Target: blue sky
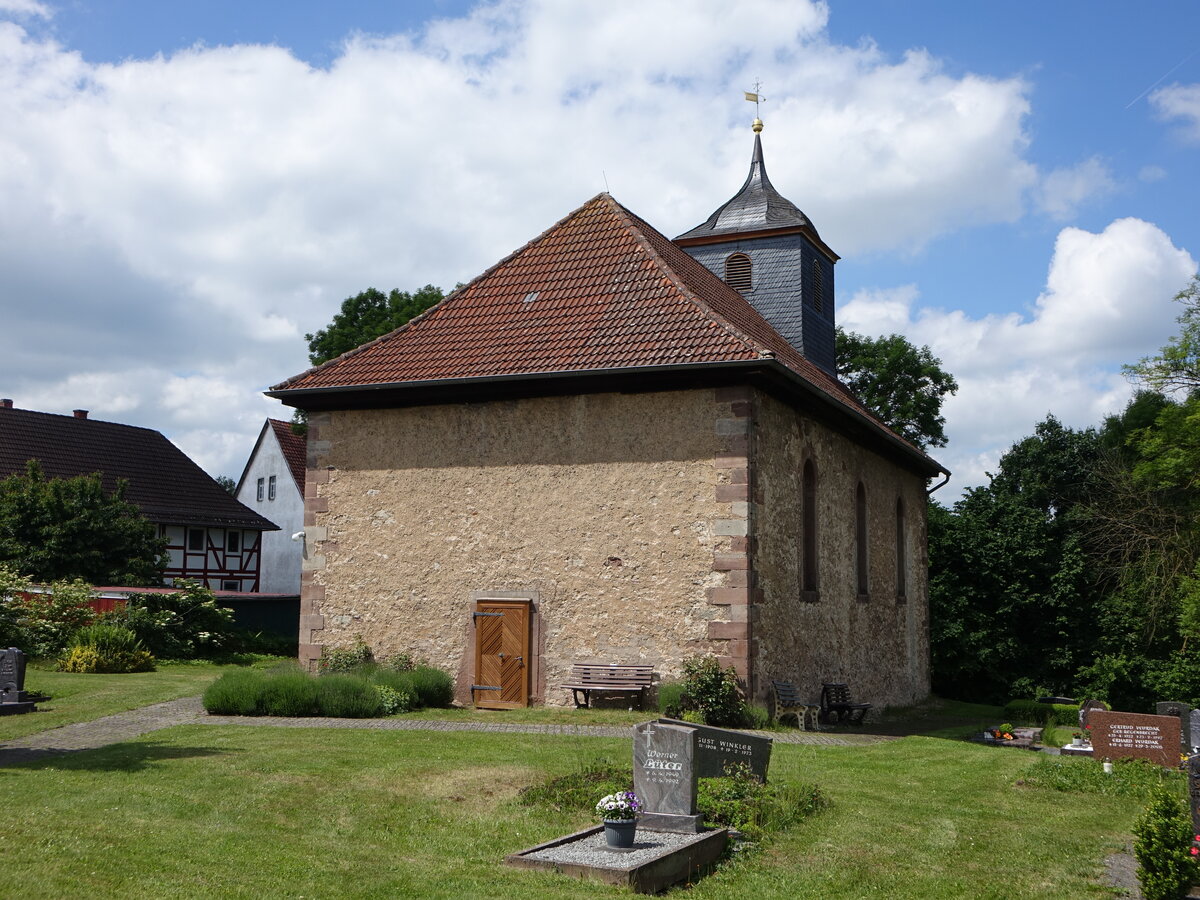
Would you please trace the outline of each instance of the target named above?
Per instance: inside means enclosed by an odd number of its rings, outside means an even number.
[[[644,2],[202,3],[0,0],[0,393],[23,407],[59,412],[87,406],[95,417],[159,428],[213,473],[238,475],[265,415],[289,415],[260,391],[306,367],[303,334],[325,324],[343,298],[368,286],[407,288],[467,280],[609,185],[614,196],[670,236],[694,226],[738,188],[748,165],[753,109],[740,95],[761,77],[767,163],[776,187],[805,211],[837,252],[838,321],[865,334],[900,332],[934,349],[963,386],[946,407],[951,444],[935,454],[956,473],[951,492],[982,481],[1003,450],[1051,411],[1071,425],[1086,426],[1121,407],[1130,393],[1119,367],[1157,349],[1174,330],[1172,295],[1183,287],[1200,257],[1200,219],[1195,213],[1200,164],[1200,3],[1158,3],[1148,15],[1108,1],[953,5],[928,2]]]

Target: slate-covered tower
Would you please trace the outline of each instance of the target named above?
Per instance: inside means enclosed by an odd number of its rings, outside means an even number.
[[[754,152],[746,181],[734,197],[716,210],[704,223],[677,237],[674,242],[741,294],[786,339],[810,361],[831,374],[835,373],[834,265],[839,257],[823,242],[809,218],[775,189],[767,176],[761,142],[762,120],[754,119]]]

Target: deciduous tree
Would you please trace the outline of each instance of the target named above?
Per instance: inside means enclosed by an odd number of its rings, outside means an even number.
[[[427,285],[412,293],[393,289],[387,296],[373,287],[345,300],[329,325],[313,334],[306,334],[310,360],[314,365],[321,364],[399,327],[443,299],[443,290],[432,285]]]

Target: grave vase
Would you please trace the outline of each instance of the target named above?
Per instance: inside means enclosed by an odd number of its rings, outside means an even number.
[[[637,825],[636,819],[607,820],[603,820],[606,843],[609,847],[625,849],[633,847]]]

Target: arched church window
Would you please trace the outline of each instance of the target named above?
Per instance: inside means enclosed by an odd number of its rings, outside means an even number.
[[[816,312],[822,312],[824,307],[823,286],[823,269],[820,261],[816,259],[812,259],[810,291],[813,306]]]
[[[819,587],[817,553],[817,515],[816,511],[817,499],[815,467],[811,459],[805,462],[802,479],[802,517],[801,554],[801,588],[806,600],[816,600]]]
[[[895,515],[896,541],[896,593],[898,602],[902,602],[906,599],[907,585],[907,538],[906,513],[903,499],[897,497]]]
[[[736,291],[743,294],[752,290],[752,263],[750,257],[742,253],[734,253],[725,259],[725,282]]]
[[[857,592],[859,599],[867,599],[869,592],[867,507],[865,487],[861,481],[857,484],[855,508],[856,536],[856,570]]]

